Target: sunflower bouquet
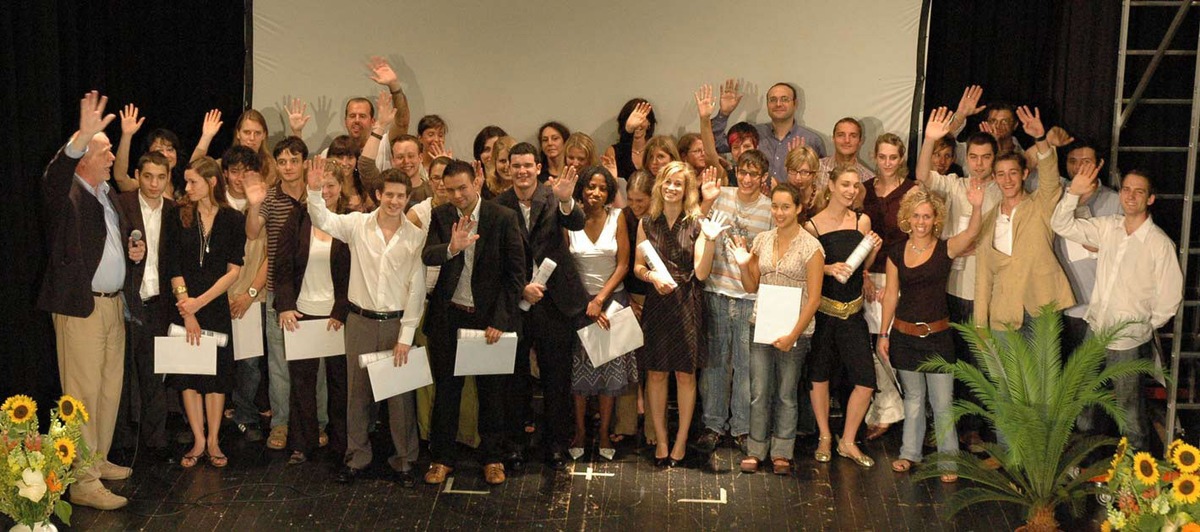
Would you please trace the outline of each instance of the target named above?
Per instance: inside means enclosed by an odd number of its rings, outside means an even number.
[[[67,487],[76,480],[76,467],[85,467],[92,458],[82,436],[82,427],[90,418],[82,402],[68,395],[62,396],[55,407],[51,409],[49,431],[45,434],[38,432],[37,405],[29,396],[15,395],[5,400],[0,408],[0,511],[20,524],[30,528],[47,523],[52,513],[65,523],[69,524],[72,508],[62,497]]]
[[[1174,440],[1161,461],[1148,453],[1131,450],[1126,439],[1122,438],[1113,457],[1110,469],[1101,479],[1106,483],[1107,517],[1101,525],[1101,530],[1158,530],[1200,532],[1200,485],[1200,449],[1181,440]]]

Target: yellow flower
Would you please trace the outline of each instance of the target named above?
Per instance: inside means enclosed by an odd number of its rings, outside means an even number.
[[[15,423],[23,423],[31,419],[36,414],[36,402],[30,397],[23,395],[16,395],[7,399],[0,408],[6,412],[11,420]]]
[[[1111,532],[1112,528],[1112,526],[1110,522],[1106,519],[1101,523],[1100,530],[1102,532]]]
[[[1200,467],[1200,450],[1189,444],[1185,443],[1178,446],[1171,457],[1171,460],[1177,469],[1183,473],[1195,473]]]
[[[1159,473],[1155,459],[1148,452],[1140,452],[1135,454],[1133,467],[1134,475],[1143,485],[1152,486],[1158,481]]]
[[[68,438],[60,438],[55,441],[54,445],[55,453],[63,464],[70,465],[73,461],[76,454],[76,450],[74,442]]]
[[[1182,474],[1173,482],[1172,499],[1179,503],[1189,504],[1197,501],[1200,497],[1200,477],[1193,474]]]
[[[1128,449],[1128,441],[1126,437],[1122,437],[1118,444],[1112,460],[1110,469],[1115,470],[1123,459]]]
[[[86,421],[87,413],[82,403],[75,398],[69,395],[63,395],[58,402],[58,416],[65,422],[71,422],[78,418]]]

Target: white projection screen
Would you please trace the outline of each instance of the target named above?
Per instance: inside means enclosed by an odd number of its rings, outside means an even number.
[[[788,81],[799,87],[801,123],[824,135],[828,151],[833,124],[844,115],[858,117],[866,126],[862,158],[870,159],[875,136],[890,131],[907,139],[915,84],[921,0],[753,0],[742,2],[714,2],[679,0],[520,0],[516,1],[452,0],[260,0],[253,3],[253,105],[267,116],[272,140],[282,137],[287,119],[281,108],[286,98],[298,97],[308,102],[314,117],[305,130],[305,140],[313,151],[324,148],[332,137],[343,133],[344,102],[355,95],[373,98],[380,88],[367,77],[369,56],[381,55],[392,63],[410,100],[413,134],[419,117],[436,112],[449,123],[447,144],[458,158],[470,160],[473,136],[485,125],[498,124],[519,140],[535,140],[537,125],[552,119],[593,136],[600,151],[617,140],[615,114],[630,97],[644,97],[653,103],[659,132],[677,136],[700,126],[692,93],[704,82],[716,86],[730,76],[742,80],[745,96],[730,121],[767,121],[764,92],[776,81]]]

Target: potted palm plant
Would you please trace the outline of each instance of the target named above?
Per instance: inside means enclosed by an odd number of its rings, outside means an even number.
[[[1012,330],[1000,332],[955,325],[966,336],[978,362],[978,367],[962,360],[952,364],[937,356],[921,369],[952,374],[974,392],[980,403],[958,400],[952,409],[955,421],[965,415],[979,415],[1007,438],[1007,448],[993,444],[985,445],[986,453],[1000,463],[999,469],[986,467],[985,461],[969,453],[936,453],[917,473],[917,478],[929,478],[940,475],[940,468],[955,467],[958,475],[977,484],[954,492],[946,501],[946,511],[950,516],[971,505],[986,502],[1005,502],[1019,505],[1027,510],[1027,521],[1022,528],[1030,532],[1058,530],[1055,509],[1067,502],[1076,516],[1080,513],[1085,498],[1101,489],[1089,479],[1103,473],[1111,464],[1102,461],[1078,472],[1081,462],[1099,448],[1117,443],[1112,437],[1075,435],[1074,430],[1076,420],[1087,407],[1097,407],[1110,414],[1123,432],[1125,416],[1112,391],[1106,386],[1111,380],[1153,373],[1154,367],[1148,359],[1106,364],[1105,346],[1121,335],[1122,325],[1098,333],[1087,339],[1064,361],[1060,351],[1061,318],[1052,304],[1041,308],[1028,335]]]

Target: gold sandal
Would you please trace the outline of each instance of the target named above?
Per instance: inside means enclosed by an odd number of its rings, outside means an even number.
[[[853,456],[842,449],[839,441],[836,448],[837,453],[842,457],[850,459],[864,468],[872,468],[875,464],[873,459],[859,451],[859,456]]]
[[[818,449],[814,453],[814,458],[817,462],[826,463],[831,462],[831,453],[828,451],[820,451],[821,442],[832,442],[832,436],[818,437]]]

